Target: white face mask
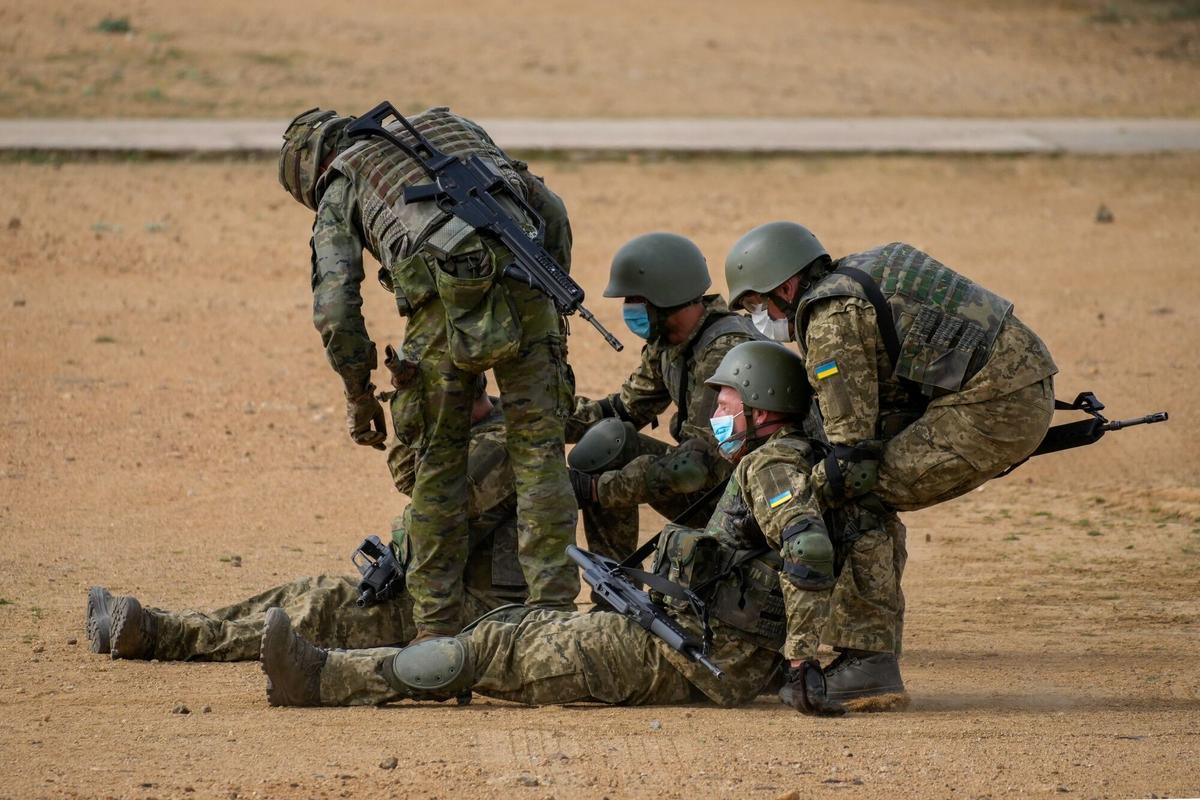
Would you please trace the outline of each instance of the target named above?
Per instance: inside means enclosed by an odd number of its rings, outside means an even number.
[[[788,319],[775,320],[770,318],[766,304],[759,304],[749,307],[751,321],[757,330],[770,340],[778,342],[788,342],[792,339],[789,329]]]

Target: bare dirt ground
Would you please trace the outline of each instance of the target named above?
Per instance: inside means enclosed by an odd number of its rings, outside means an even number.
[[[1195,0],[931,0],[823,0],[799,4],[785,0],[742,3],[685,0],[549,3],[530,0],[456,2],[450,14],[443,4],[366,0],[336,9],[319,0],[209,0],[203,3],[95,0],[0,4],[0,116],[108,117],[113,116],[289,117],[316,104],[361,113],[387,94],[404,111],[439,102],[473,117],[834,116],[1197,116],[1200,108],[1200,4]]]
[[[217,606],[299,575],[346,571],[348,553],[364,533],[381,531],[404,501],[390,489],[381,456],[350,444],[342,428],[339,389],[310,326],[306,213],[277,187],[271,162],[0,164],[0,658],[0,795],[12,797],[498,796],[547,797],[1016,796],[1114,797],[1200,795],[1200,497],[1198,412],[1200,156],[1126,159],[942,159],[900,158],[557,162],[537,164],[570,204],[577,225],[576,273],[603,321],[620,330],[618,304],[599,297],[611,253],[629,236],[655,228],[679,230],[700,242],[717,272],[730,243],[752,224],[779,217],[805,220],[839,253],[899,238],[916,243],[1017,301],[1018,313],[1044,336],[1060,364],[1059,395],[1093,388],[1119,417],[1169,408],[1169,424],[1111,434],[1093,448],[1046,458],[949,505],[910,515],[905,671],[914,702],[909,712],[827,721],[801,717],[767,697],[747,708],[524,708],[480,699],[468,707],[413,706],[344,710],[270,709],[257,664],[203,665],[116,662],[87,653],[82,624],[86,588],[96,582],[168,608]],[[584,394],[611,389],[636,361],[636,347],[615,355],[585,326],[577,326],[571,352]],[[398,341],[403,330],[383,291],[367,286],[367,314],[377,341]],[[1115,223],[1093,221],[1101,201],[1114,210]],[[393,772],[378,767],[389,755],[401,762]]]

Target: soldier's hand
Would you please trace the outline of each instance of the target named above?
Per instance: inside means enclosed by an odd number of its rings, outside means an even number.
[[[786,682],[779,692],[780,701],[807,715],[818,716],[842,716],[846,709],[839,703],[827,698],[824,674],[819,664],[814,660],[798,662],[793,660],[790,665]]]
[[[569,477],[578,503],[581,507],[585,504],[595,503],[597,499],[597,477],[577,469],[569,469]]]
[[[383,406],[374,395],[374,385],[368,383],[360,393],[347,394],[347,423],[351,439],[358,445],[369,446],[379,450],[384,450],[387,433]]]

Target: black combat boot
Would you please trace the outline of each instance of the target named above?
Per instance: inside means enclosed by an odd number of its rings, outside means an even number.
[[[115,659],[137,659],[146,660],[153,657],[158,634],[158,619],[150,612],[142,608],[138,600],[131,596],[117,598],[111,607],[112,621],[110,635],[111,656]]]
[[[809,659],[799,666],[789,668],[784,682],[778,693],[781,702],[794,708],[802,713],[815,716],[840,716],[846,713],[846,708],[827,694],[825,677],[819,663],[814,659]]]
[[[281,608],[272,608],[267,611],[260,655],[262,668],[267,677],[267,695],[269,704],[273,706],[320,706],[320,675],[328,657],[327,651],[313,645],[293,631],[289,616]]]
[[[842,704],[853,711],[880,711],[899,710],[907,707],[909,700],[900,672],[897,658],[894,654],[848,649],[842,649],[836,659],[824,669],[827,696],[831,700]]]
[[[111,650],[112,611],[117,599],[106,588],[99,586],[94,586],[89,589],[86,610],[85,628],[91,652],[99,654],[108,654]]]

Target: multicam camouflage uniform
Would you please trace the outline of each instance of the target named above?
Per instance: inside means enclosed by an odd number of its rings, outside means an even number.
[[[676,410],[668,427],[676,447],[639,433],[633,459],[622,467],[604,472],[596,483],[598,502],[581,507],[588,546],[595,553],[621,559],[636,549],[638,534],[638,505],[647,504],[669,519],[674,519],[703,497],[705,491],[727,479],[732,468],[719,454],[708,421],[714,409],[716,392],[704,384],[730,349],[742,342],[761,338],[747,319],[730,311],[723,297],[708,294],[701,299],[705,311],[686,341],[670,344],[660,338],[643,346],[639,365],[617,392],[599,401],[577,396],[573,413],[567,424],[567,442],[576,442],[587,428],[613,412],[639,429],[657,424],[658,415],[673,404]],[[719,498],[715,496],[698,506],[684,523],[702,524],[711,514]]]
[[[913,510],[942,502],[974,489],[1032,452],[1047,431],[1053,412],[1053,375],[1058,371],[1043,342],[1011,313],[1012,305],[910,246],[896,243],[841,259],[832,266],[860,269],[879,285],[899,329],[901,364],[892,365],[873,306],[859,283],[836,271],[820,279],[798,302],[796,331],[831,444],[853,446],[874,440],[883,442],[875,494],[892,509]],[[815,480],[828,486],[827,464],[817,465]]]
[[[621,615],[603,610],[585,615],[505,608],[479,621],[456,638],[467,648],[472,690],[491,697],[534,705],[588,701],[624,704],[662,704],[691,702],[703,696],[724,707],[745,703],[759,694],[780,664],[780,658],[812,658],[833,605],[844,615],[855,616],[861,608],[873,608],[876,620],[889,616],[892,624],[865,631],[862,646],[884,651],[898,642],[901,596],[898,577],[904,561],[903,530],[884,529],[848,510],[824,520],[808,474],[815,453],[799,428],[783,427],[741,461],[705,532],[670,525],[666,531],[715,536],[727,550],[742,555],[738,567],[718,582],[710,604],[714,660],[727,673],[720,681]],[[362,651],[330,651],[319,673],[319,696],[309,700],[322,705],[378,704],[414,696],[408,687],[396,686],[391,661],[401,649],[381,648]],[[799,589],[783,576],[791,556],[782,533],[801,524],[832,530],[833,524],[846,526],[833,534],[840,574],[834,586],[823,590]],[[702,626],[691,613],[667,606],[681,626],[698,635]]]
[[[411,597],[407,591],[390,601],[363,608],[356,606],[358,580],[348,576],[321,575],[292,581],[235,604],[207,613],[143,609],[157,622],[154,649],[144,657],[165,660],[232,661],[257,660],[267,609],[283,607],[305,636],[325,647],[356,648],[407,644],[415,635]],[[466,613],[476,617],[502,605],[524,602],[524,582],[517,559],[516,500],[513,477],[505,448],[505,432],[501,414],[496,410],[473,426],[469,464],[470,504],[470,554],[463,569]],[[412,491],[417,455],[411,448],[396,446],[389,455],[389,465],[398,491],[407,494]],[[393,547],[402,555],[407,548],[408,512],[393,523]]]
[[[314,319],[332,365],[346,383],[348,395],[362,393],[377,358],[361,315],[362,249],[367,249],[381,262],[380,281],[394,292],[399,312],[408,318],[403,356],[420,365],[417,387],[424,425],[416,445],[421,451],[409,531],[413,557],[409,579],[417,627],[435,632],[456,632],[464,620],[461,566],[468,552],[466,461],[474,376],[491,366],[503,397],[508,451],[517,484],[520,558],[532,604],[571,608],[579,587],[578,573],[563,551],[574,535],[575,506],[563,459],[563,426],[573,394],[561,321],[550,299],[521,283],[497,278],[494,271],[510,261],[504,248],[479,236],[431,202],[403,203],[403,188],[427,181],[419,167],[400,150],[380,139],[356,143],[336,157],[318,184],[320,198],[313,236]],[[549,219],[547,249],[569,267],[570,231],[563,203],[519,163],[509,159],[478,126],[443,109],[431,109],[410,119],[423,134],[450,155],[478,154]]]

